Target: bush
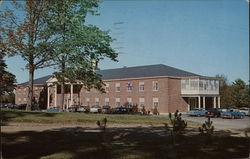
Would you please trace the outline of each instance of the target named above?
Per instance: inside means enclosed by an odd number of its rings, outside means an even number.
[[[105,118],[101,119],[103,120],[99,120],[95,123],[99,126],[100,130],[101,130],[105,131],[106,129],[107,119]]]
[[[157,108],[158,107],[154,107],[153,111],[153,115],[159,115],[160,114]]]
[[[165,125],[165,128],[166,132],[170,132],[170,133],[172,140],[172,144],[175,145],[176,136],[180,136],[184,131],[187,126],[187,122],[185,122],[181,117],[182,115],[177,109],[175,113],[174,112],[174,116],[173,118],[171,113],[169,113],[169,117],[171,126],[170,127],[167,123],[163,124]]]
[[[206,122],[202,124],[202,127],[199,127],[199,130],[201,134],[205,134],[211,136],[213,134],[214,130],[214,126],[212,125],[213,123],[210,119],[210,118],[209,116],[207,121],[204,121]]]
[[[170,123],[172,127],[172,131],[177,134],[179,134],[183,133],[183,132],[187,126],[187,122],[186,122],[181,118],[182,114],[178,112],[180,111],[176,110],[175,114],[174,112],[174,116],[173,118],[171,113],[169,113],[169,115]],[[170,128],[166,122],[165,126],[167,130],[170,130],[171,126]]]

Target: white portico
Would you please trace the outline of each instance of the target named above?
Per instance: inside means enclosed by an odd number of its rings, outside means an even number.
[[[51,107],[62,106],[63,104],[61,100],[62,99],[61,86],[59,81],[54,77],[51,77],[46,81],[47,85],[47,109]],[[79,104],[80,100],[79,95],[79,89],[77,89],[79,85],[78,83],[73,83],[65,82],[65,86],[64,90],[65,94],[64,95],[64,104],[63,108],[66,109],[71,106],[75,104]]]
[[[188,104],[189,108],[188,107],[189,110],[195,108],[202,108],[206,109],[211,108],[220,108],[220,104],[219,87],[219,81],[217,78],[211,77],[192,77],[190,78],[183,78],[181,81],[181,96],[185,99]]]

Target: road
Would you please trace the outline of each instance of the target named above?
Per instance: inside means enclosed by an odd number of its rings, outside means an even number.
[[[239,129],[250,128],[250,117],[246,116],[242,119],[229,119],[215,118],[211,118],[211,121],[213,121],[213,125],[218,129]],[[208,119],[205,117],[191,117],[185,114],[184,114],[182,118],[188,120],[201,123],[203,123]]]

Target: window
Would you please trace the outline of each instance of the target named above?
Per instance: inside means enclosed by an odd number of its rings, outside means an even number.
[[[139,82],[139,91],[144,91],[144,82]]]
[[[153,91],[158,91],[159,87],[158,85],[158,81],[153,81]]]
[[[95,105],[99,105],[99,98],[95,98]]]
[[[28,100],[25,98],[22,100],[25,102]]]
[[[127,84],[127,91],[130,92],[132,91],[132,84],[133,83],[129,82]]]
[[[109,98],[105,98],[105,105],[109,105]]]
[[[116,104],[115,104],[117,107],[120,106],[120,98],[116,98]]]
[[[90,99],[89,98],[85,98],[86,104],[88,106],[90,106]]]
[[[144,98],[139,98],[139,105],[140,107],[144,107],[145,105],[144,106],[145,100]]]
[[[120,83],[117,83],[115,84],[116,88],[116,92],[120,92]]]
[[[109,84],[107,82],[105,85],[105,91],[108,92],[109,92]]]
[[[132,105],[132,98],[127,98],[128,105]]]
[[[158,108],[159,106],[159,99],[157,98],[153,98],[153,108],[156,108],[154,107]]]
[[[61,85],[57,85],[57,94],[61,94]]]
[[[19,103],[21,100],[21,98],[18,98]]]

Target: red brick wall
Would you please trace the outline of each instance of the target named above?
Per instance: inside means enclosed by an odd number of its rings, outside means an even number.
[[[36,103],[40,104],[43,108],[46,104],[46,87],[42,85],[34,85],[33,90],[34,94],[33,95],[35,99]],[[15,96],[15,104],[26,104],[28,99],[27,100],[28,92],[28,87],[23,85],[19,85],[16,87]]]
[[[188,111],[188,105],[186,101],[181,96],[181,79],[173,78],[169,78],[168,82],[169,86],[169,92],[168,96],[169,104],[169,112],[176,112],[174,111],[179,110],[180,112],[184,112]]]

